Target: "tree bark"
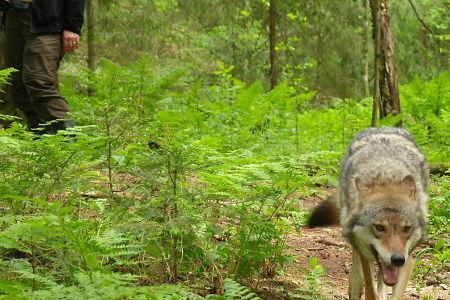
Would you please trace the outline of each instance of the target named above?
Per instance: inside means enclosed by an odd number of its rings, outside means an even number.
[[[96,61],[95,60],[95,49],[94,38],[95,34],[94,21],[94,15],[93,0],[87,0],[86,4],[87,24],[87,62],[89,70],[92,72],[95,70]],[[92,86],[88,86],[88,96],[92,96],[94,94],[94,90]]]
[[[87,42],[88,52],[87,59],[88,67],[92,72],[95,68],[95,55],[94,34],[95,34],[94,29],[94,17],[93,0],[87,0],[86,4],[87,14]]]
[[[0,67],[1,69],[5,68],[4,51],[4,44],[5,46],[4,39],[4,31],[2,27],[0,30]],[[0,11],[0,21],[1,19],[2,21],[4,12]]]
[[[375,48],[375,73],[374,104],[372,118],[372,126],[375,123],[373,119],[378,105],[379,117],[381,119],[389,115],[396,115],[401,112],[400,107],[398,87],[395,60],[393,37],[390,20],[388,5],[388,0],[370,0],[374,32]]]
[[[270,0],[269,13],[269,33],[270,55],[270,74],[271,90],[277,85],[278,74],[277,69],[277,65],[276,42],[276,26],[277,10],[276,5],[278,0]]]
[[[369,42],[370,38],[369,23],[369,17],[368,0],[362,0],[363,4],[364,12],[363,38],[363,74],[364,92],[365,92],[364,96],[367,97],[370,95],[369,72]]]
[[[380,41],[381,37],[379,22],[380,16],[378,7],[377,0],[371,0],[370,4],[371,4],[372,19],[374,44],[375,44],[374,49],[374,88],[373,101],[371,127],[377,127],[378,119],[378,111],[379,103],[381,103],[380,86],[380,75],[381,53],[381,45]]]
[[[8,83],[0,86],[0,113],[8,115],[16,115],[15,109],[14,109],[12,104],[6,102],[9,87]],[[4,35],[4,30],[0,28],[0,70],[6,69],[5,62],[5,55],[4,50],[5,46]],[[12,122],[0,119],[0,129],[4,128],[8,128]],[[4,12],[0,12],[0,20],[2,19]]]

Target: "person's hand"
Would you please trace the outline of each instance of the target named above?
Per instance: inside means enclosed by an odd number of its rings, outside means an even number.
[[[63,41],[64,49],[65,53],[70,53],[72,52],[79,47],[80,36],[77,34],[73,32],[66,30],[64,30],[63,33]]]

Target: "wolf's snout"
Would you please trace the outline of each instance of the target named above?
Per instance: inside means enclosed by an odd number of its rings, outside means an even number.
[[[391,257],[391,262],[394,266],[399,267],[403,266],[405,262],[405,256],[399,253],[394,253]]]

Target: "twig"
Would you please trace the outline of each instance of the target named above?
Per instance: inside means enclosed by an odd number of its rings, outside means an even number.
[[[334,246],[339,247],[344,247],[345,245],[345,244],[333,241],[322,239],[317,240],[318,243],[322,243],[322,244]]]
[[[315,248],[307,248],[308,251],[316,251],[325,250],[325,248],[317,247]]]

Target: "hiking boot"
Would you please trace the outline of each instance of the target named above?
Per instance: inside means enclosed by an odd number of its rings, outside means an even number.
[[[42,124],[37,127],[32,128],[31,130],[35,133],[39,135],[56,135],[58,131],[62,130],[66,130],[70,128],[72,128],[76,125],[74,120],[55,120],[53,121],[47,122],[46,124]]]
[[[29,113],[25,113],[25,117],[28,129],[33,132],[35,132],[37,128],[43,127],[39,125],[43,123],[44,123],[35,112],[27,112]]]

